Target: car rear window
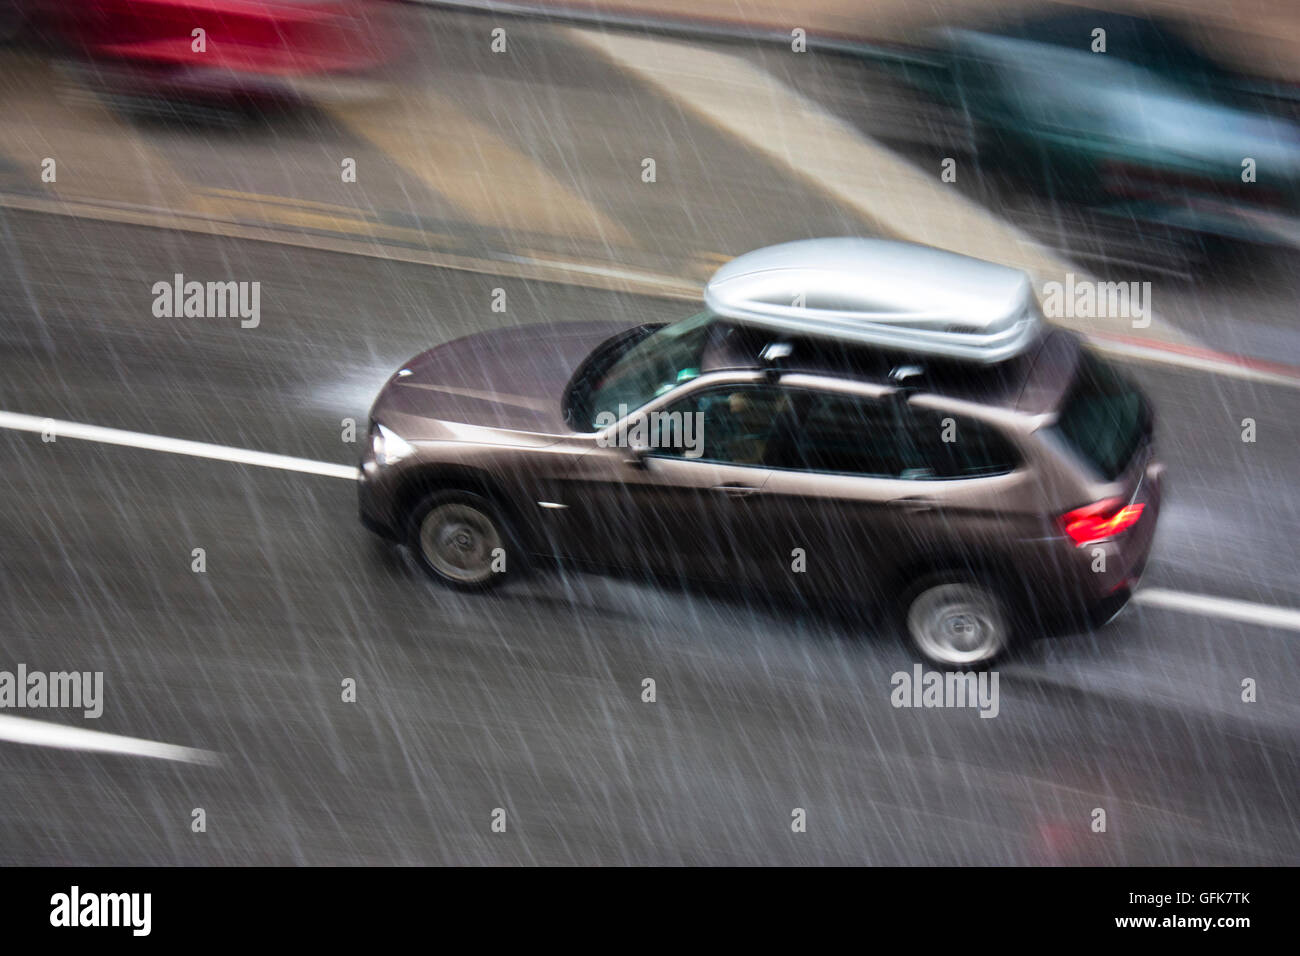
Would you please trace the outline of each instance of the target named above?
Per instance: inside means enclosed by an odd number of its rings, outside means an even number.
[[[1149,405],[1138,388],[1111,365],[1092,353],[1084,351],[1081,357],[1076,377],[1061,406],[1055,430],[1075,453],[1092,466],[1108,481],[1118,478],[1128,466],[1134,455],[1150,435],[1152,426]]]

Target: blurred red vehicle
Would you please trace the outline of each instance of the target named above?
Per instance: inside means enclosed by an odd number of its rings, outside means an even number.
[[[249,101],[292,99],[328,94],[351,95],[396,53],[398,43],[383,5],[373,0],[18,0],[16,5],[31,26],[55,42],[114,92],[150,96]]]

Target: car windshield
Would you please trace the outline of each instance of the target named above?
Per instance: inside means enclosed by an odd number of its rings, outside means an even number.
[[[1140,391],[1114,368],[1092,353],[1084,352],[1076,379],[1061,408],[1056,428],[1070,448],[1099,471],[1105,480],[1115,480],[1125,469],[1138,449],[1151,432],[1150,410]]]
[[[709,337],[713,315],[702,313],[660,329],[636,344],[610,366],[594,385],[585,408],[590,417],[589,426],[596,427],[597,416],[607,412],[619,419],[679,385],[700,375],[701,358]]]

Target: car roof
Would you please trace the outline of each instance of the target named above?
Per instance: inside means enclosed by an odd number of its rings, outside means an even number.
[[[907,380],[907,388],[918,393],[1036,416],[1056,409],[1073,379],[1082,346],[1076,335],[1054,326],[1042,325],[1033,343],[1011,359],[997,364],[979,364],[882,350],[854,343],[815,337],[793,337],[718,316],[714,335],[702,357],[700,373],[764,370],[771,367],[762,357],[763,349],[774,340],[791,344],[790,354],[779,362],[780,373],[816,375],[884,386],[896,386],[890,372],[901,365],[918,365],[922,374]]]
[[[1029,277],[1019,270],[932,247],[884,239],[845,237],[795,241],[761,249],[740,256],[719,269],[706,286],[704,300],[711,312],[736,322],[805,337],[828,338],[888,350],[992,364],[1008,359],[1033,343],[1040,323]]]

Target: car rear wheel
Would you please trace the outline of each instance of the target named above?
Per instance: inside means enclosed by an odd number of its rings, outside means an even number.
[[[469,492],[453,492],[433,495],[423,501],[414,511],[410,527],[410,544],[421,566],[436,580],[458,589],[477,590],[496,585],[504,579],[510,556],[510,533],[496,506],[486,498]]]
[[[918,588],[907,605],[905,619],[906,632],[915,648],[932,663],[948,668],[975,668],[987,666],[1009,647],[1011,636],[1010,623],[1005,604],[995,589],[986,583],[969,580],[944,580],[929,583]]]

